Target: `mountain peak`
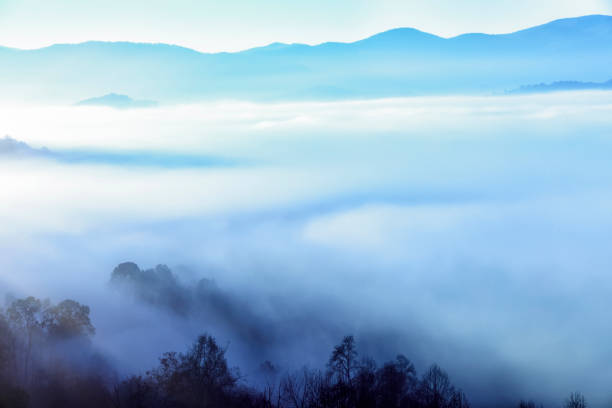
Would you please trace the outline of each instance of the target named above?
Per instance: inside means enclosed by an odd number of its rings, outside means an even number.
[[[399,27],[382,32],[371,36],[356,42],[388,42],[405,41],[428,40],[441,40],[442,38],[433,34],[427,33],[414,28],[406,27]]]
[[[544,32],[554,34],[564,33],[566,35],[574,35],[577,33],[606,34],[612,33],[612,16],[595,14],[577,17],[559,19],[540,25],[518,31],[512,34],[522,34],[526,33],[530,34],[536,32]]]
[[[153,107],[157,105],[157,102],[145,100],[135,100],[130,97],[129,96],[115,93],[110,93],[99,97],[95,97],[83,100],[76,103],[77,106],[104,106],[122,109],[128,108],[145,107]]]

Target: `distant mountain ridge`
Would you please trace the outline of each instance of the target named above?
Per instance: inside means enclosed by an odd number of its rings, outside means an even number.
[[[612,79],[605,82],[591,82],[569,81],[558,81],[551,83],[544,83],[528,85],[524,85],[517,89],[511,91],[508,93],[541,93],[565,91],[590,90],[612,90]]]
[[[78,44],[59,44],[35,50],[22,50],[0,47],[0,93],[1,97],[69,103],[96,95],[103,95],[110,89],[125,95],[140,95],[143,99],[167,102],[178,102],[221,98],[259,100],[292,100],[385,97],[451,93],[496,93],[530,83],[550,83],[567,77],[580,82],[602,82],[612,77],[612,16],[595,15],[560,20],[508,34],[491,35],[474,33],[445,38],[410,28],[393,29],[352,43],[330,42],[314,45],[276,43],[235,53],[204,53],[175,45],[120,42],[89,42]]]
[[[114,93],[110,93],[103,96],[90,98],[78,102],[74,105],[81,106],[102,106],[111,107],[119,109],[154,107],[158,105],[157,102],[149,100],[135,100],[126,95],[123,95]]]

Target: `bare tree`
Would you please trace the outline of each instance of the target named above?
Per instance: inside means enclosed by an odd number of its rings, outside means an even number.
[[[450,402],[450,408],[470,408],[470,405],[468,400],[464,392],[460,390],[457,390],[453,395]]]
[[[426,408],[446,408],[450,406],[456,391],[452,385],[446,372],[441,369],[438,365],[434,364],[423,374],[420,386],[419,394],[422,405]]]
[[[580,393],[578,392],[574,392],[566,399],[564,407],[567,408],[586,408],[587,406],[584,396]]]
[[[350,335],[344,337],[342,341],[339,345],[335,346],[328,363],[328,366],[332,374],[335,375],[338,381],[350,385],[353,375],[358,371],[357,358],[358,354],[356,350],[354,336]]]
[[[285,407],[296,408],[306,408],[308,401],[308,375],[305,368],[303,373],[291,373],[284,376],[281,382],[282,401]]]

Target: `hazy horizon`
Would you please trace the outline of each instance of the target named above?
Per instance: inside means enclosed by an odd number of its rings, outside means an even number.
[[[383,0],[375,5],[366,1],[355,2],[344,0],[331,4],[324,2],[296,2],[280,6],[273,0],[254,3],[242,0],[233,0],[221,4],[209,1],[196,2],[185,0],[170,3],[159,0],[152,5],[139,0],[128,3],[95,1],[84,3],[72,0],[62,0],[51,5],[41,0],[6,0],[0,3],[1,45],[31,49],[58,43],[84,42],[88,40],[145,42],[178,44],[204,52],[239,51],[276,42],[316,44],[328,41],[352,42],[395,27],[412,27],[444,37],[452,37],[463,33],[480,32],[497,34],[511,32],[563,18],[594,14],[612,14],[612,3],[608,0],[589,0],[578,3],[567,0],[553,2],[549,0],[504,2],[465,1],[459,4],[449,0],[438,0],[426,2],[407,2],[395,0]]]
[[[444,39],[451,39],[462,36],[474,34],[495,35],[504,35],[511,34],[548,24],[556,21],[577,19],[582,17],[601,16],[612,17],[612,6],[609,13],[597,13],[573,15],[569,15],[547,19],[531,24],[509,29],[505,31],[482,31],[470,30],[459,32],[449,35],[444,35],[439,33],[427,31],[413,26],[404,25],[392,26],[373,32],[361,34],[362,36],[349,39],[337,40],[333,38],[320,40],[319,42],[288,42],[273,39],[267,42],[250,45],[245,48],[210,50],[189,46],[184,43],[175,42],[153,41],[141,41],[125,39],[120,39],[106,40],[102,38],[95,38],[80,40],[77,42],[51,42],[44,45],[25,47],[11,46],[4,44],[0,44],[0,47],[11,48],[18,50],[31,51],[51,47],[55,45],[75,45],[100,42],[103,43],[129,43],[153,45],[161,44],[185,48],[196,51],[203,54],[230,53],[239,53],[259,48],[263,48],[277,44],[290,45],[305,45],[314,47],[329,43],[337,43],[348,44],[364,40],[380,34],[396,30],[408,29],[412,29]]]

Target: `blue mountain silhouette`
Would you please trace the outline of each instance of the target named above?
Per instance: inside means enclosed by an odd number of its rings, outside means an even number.
[[[276,43],[236,53],[203,53],[175,45],[120,42],[89,42],[78,44],[61,44],[35,50],[0,49],[0,92],[5,98],[36,99],[70,102],[113,91],[166,102],[224,98],[263,100],[371,97],[450,93],[488,93],[514,89],[528,83],[550,83],[563,80],[586,82],[603,82],[612,77],[612,16],[593,15],[560,20],[508,34],[492,35],[473,33],[450,38],[444,38],[409,28],[393,29],[353,43],[330,42],[317,45]]]
[[[90,98],[80,101],[75,104],[78,106],[103,106],[116,108],[120,109],[135,108],[152,107],[157,106],[157,102],[148,100],[135,100],[126,95],[123,95],[114,93],[110,93],[103,96]]]

